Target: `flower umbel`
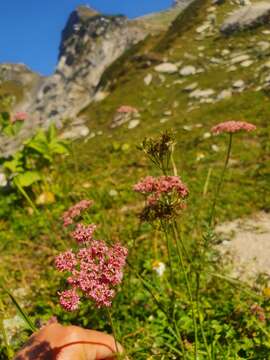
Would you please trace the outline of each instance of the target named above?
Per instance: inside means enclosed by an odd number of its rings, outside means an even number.
[[[63,308],[68,311],[74,311],[78,309],[80,297],[78,295],[75,289],[71,289],[61,292],[58,293],[60,297],[60,303]]]
[[[146,205],[140,217],[144,220],[154,220],[158,218],[170,218],[181,210],[185,207],[185,200],[189,193],[188,189],[186,186],[178,176],[161,176],[156,178],[149,176],[133,186],[134,191],[141,193],[146,196]]]
[[[240,131],[244,131],[249,132],[256,130],[256,126],[250,123],[243,121],[228,121],[217,124],[216,126],[212,127],[211,132],[215,134],[226,133],[235,133]]]
[[[71,288],[68,292],[61,293],[60,304],[67,310],[72,311],[77,308],[69,305],[68,301],[71,297],[73,303],[74,299],[79,301],[80,297],[77,292],[94,301],[97,307],[106,307],[111,306],[112,300],[116,293],[115,287],[121,283],[123,276],[123,269],[125,265],[128,252],[126,248],[119,244],[115,244],[110,247],[106,245],[104,241],[97,240],[93,240],[89,246],[79,249],[77,253],[72,255],[72,259],[68,258],[66,263],[67,253],[61,254],[56,258],[56,266],[59,271],[67,271],[69,274],[67,281]]]
[[[16,112],[13,116],[12,118],[11,116],[11,122],[13,123],[17,121],[24,121],[28,119],[28,114],[25,112]]]
[[[88,225],[88,226],[78,223],[75,230],[72,234],[72,236],[80,245],[80,243],[84,244],[90,242],[92,239],[93,241],[93,234],[96,229],[97,226],[94,224]]]
[[[174,135],[169,132],[164,132],[160,137],[156,139],[148,138],[144,139],[140,147],[140,149],[144,151],[152,162],[160,168],[163,172],[167,172],[170,160],[174,149],[175,142]]]
[[[79,223],[71,234],[79,246],[77,250],[69,250],[57,256],[55,260],[55,265],[59,272],[67,272],[67,282],[69,289],[59,293],[61,306],[68,311],[73,311],[77,309],[79,305],[80,297],[83,296],[93,301],[97,307],[110,307],[116,292],[116,287],[121,283],[123,276],[123,271],[128,253],[127,248],[118,243],[111,246],[107,245],[103,240],[94,240],[93,235],[96,228],[96,224],[86,225]],[[92,202],[88,200],[84,200],[69,209],[63,216],[65,226],[72,224],[75,218],[79,216],[81,212],[90,206]]]
[[[261,322],[265,322],[266,318],[264,309],[260,306],[257,304],[253,304],[250,308],[251,313],[255,316],[257,317],[257,319]]]
[[[70,208],[64,213],[62,217],[63,223],[65,227],[69,225],[73,224],[75,218],[79,217],[83,211],[89,208],[93,203],[91,200],[83,200],[81,201]]]
[[[61,272],[66,271],[73,271],[77,263],[76,257],[72,250],[69,250],[57,256],[55,260],[55,265],[57,269]]]

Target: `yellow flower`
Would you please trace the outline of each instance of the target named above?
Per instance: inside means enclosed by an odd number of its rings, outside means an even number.
[[[263,290],[263,295],[268,298],[270,298],[270,288],[268,287]]]

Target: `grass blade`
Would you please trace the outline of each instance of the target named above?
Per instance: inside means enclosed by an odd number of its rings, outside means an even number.
[[[15,298],[11,293],[11,292],[7,290],[7,289],[3,287],[3,285],[2,284],[2,288],[7,295],[8,295],[11,300],[13,304],[16,308],[18,313],[29,329],[33,331],[31,332],[35,332],[37,330],[35,326],[27,315],[21,307]]]

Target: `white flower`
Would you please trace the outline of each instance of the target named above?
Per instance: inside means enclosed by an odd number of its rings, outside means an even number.
[[[118,192],[116,190],[112,189],[109,191],[109,195],[112,197],[114,197],[118,195]]]
[[[7,179],[5,174],[4,173],[0,173],[0,187],[5,187],[7,184]]]
[[[202,153],[197,153],[196,160],[197,161],[199,161],[205,158],[205,155]]]
[[[156,272],[160,277],[163,276],[164,272],[165,272],[166,266],[163,262],[157,261],[155,261],[153,265],[153,270],[156,271]]]

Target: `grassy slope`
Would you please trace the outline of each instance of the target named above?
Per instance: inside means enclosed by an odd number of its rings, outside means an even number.
[[[93,220],[101,224],[98,232],[103,238],[115,240],[119,238],[130,246],[135,244],[130,255],[139,271],[148,272],[151,267],[151,259],[162,259],[165,251],[157,233],[154,238],[148,226],[139,226],[135,216],[139,206],[138,197],[130,190],[133,183],[151,172],[151,168],[136,147],[145,136],[158,134],[164,129],[174,129],[178,143],[176,161],[179,172],[191,190],[189,209],[184,216],[186,232],[196,236],[200,232],[199,228],[207,214],[213,187],[219,173],[225,153],[226,138],[222,137],[204,139],[204,134],[217,122],[229,119],[245,119],[259,125],[256,134],[242,134],[234,140],[233,159],[218,209],[218,220],[231,219],[262,209],[269,210],[270,202],[267,181],[269,177],[270,100],[266,93],[254,91],[258,82],[253,72],[265,59],[260,59],[254,66],[234,72],[225,72],[223,65],[211,66],[208,59],[224,48],[245,49],[253,42],[265,39],[260,30],[224,39],[218,35],[199,41],[195,40],[195,27],[203,21],[206,15],[205,7],[211,2],[207,0],[196,18],[189,22],[190,26],[179,29],[178,35],[163,34],[147,39],[132,52],[122,58],[108,71],[103,81],[118,79],[110,84],[111,93],[104,101],[89,106],[82,115],[88,119],[91,130],[95,132],[102,131],[101,135],[87,141],[74,144],[72,158],[59,164],[52,175],[59,189],[59,202],[50,208],[42,210],[38,216],[29,216],[25,211],[15,210],[0,222],[0,240],[2,256],[0,274],[8,277],[11,288],[31,286],[35,314],[47,318],[53,313],[57,313],[61,319],[78,322],[77,316],[64,315],[55,305],[55,295],[59,280],[51,266],[53,257],[63,246],[64,235],[57,219],[62,210],[71,202],[84,197],[94,198],[96,202],[93,212]],[[151,301],[141,294],[139,283],[132,277],[127,276],[126,286],[130,286],[130,298],[125,300],[120,316],[126,321],[121,326],[122,332],[131,335],[124,341],[136,355],[135,359],[145,359],[144,351],[148,352],[162,340],[161,329],[162,315],[156,316],[154,321],[149,318],[152,313],[147,305]],[[232,98],[213,104],[202,104],[199,109],[187,112],[189,98],[181,88],[197,80],[201,88],[212,88],[218,91],[228,87],[234,81],[241,78],[251,85],[243,94],[234,94]],[[206,72],[188,78],[183,85],[172,83],[180,78],[177,74],[167,76],[163,84],[151,66],[145,69],[145,57],[166,58],[170,61],[184,60],[184,63],[206,68]],[[111,131],[109,126],[116,109],[122,104],[136,106],[141,112],[141,123],[136,129],[128,130],[126,125]],[[106,328],[105,322],[97,320],[95,315],[84,309],[81,318],[84,325]],[[203,197],[202,193],[209,168],[213,169],[207,194]],[[230,9],[228,4],[219,7],[219,22]],[[173,111],[167,123],[161,125],[160,120],[167,109]],[[149,72],[154,76],[152,84],[148,87],[144,85],[143,79]],[[198,58],[198,46],[204,46],[207,58]],[[182,127],[201,123],[203,127],[195,127],[189,132]],[[108,192],[113,189],[117,190],[119,196],[111,197]],[[184,53],[196,56],[194,60],[185,60]],[[214,142],[221,150],[216,154],[211,147]],[[206,156],[202,161],[195,160],[200,152]],[[141,63],[135,55],[140,55]],[[174,33],[178,32],[176,23]],[[178,106],[173,105],[177,100]],[[28,310],[34,309],[29,305]]]
[[[130,180],[130,173],[138,170],[131,163],[140,164],[141,155],[136,151],[136,145],[146,136],[156,134],[165,129],[176,129],[177,135],[179,156],[177,161],[184,174],[187,182],[191,182],[190,177],[200,184],[196,189],[196,198],[202,189],[204,179],[210,166],[214,168],[219,165],[224,154],[225,146],[225,138],[203,139],[204,133],[209,131],[212,125],[228,119],[245,119],[257,124],[259,129],[255,135],[241,135],[235,140],[233,156],[237,161],[232,172],[233,177],[228,185],[228,194],[232,193],[232,188],[240,183],[250,183],[243,187],[237,198],[233,194],[234,212],[227,208],[223,208],[224,216],[236,217],[245,212],[254,211],[254,207],[259,208],[269,208],[269,198],[262,199],[261,194],[250,190],[254,186],[254,182],[262,180],[254,172],[250,174],[250,169],[260,165],[262,153],[267,160],[265,152],[269,135],[269,98],[267,94],[254,91],[258,84],[258,77],[254,73],[267,59],[268,53],[248,69],[238,67],[236,72],[224,72],[224,65],[210,66],[209,59],[218,55],[222,49],[245,50],[252,44],[264,39],[260,29],[251,33],[245,33],[229,38],[223,38],[218,35],[202,41],[193,40],[196,36],[193,27],[175,38],[169,48],[158,52],[158,56],[163,56],[174,62],[184,60],[184,64],[192,64],[206,69],[205,73],[199,74],[188,78],[183,85],[173,83],[180,78],[178,74],[166,76],[166,80],[163,84],[151,67],[146,69],[140,67],[138,63],[134,64],[130,58],[124,59],[122,65],[119,61],[118,68],[112,68],[111,77],[117,79],[110,96],[101,103],[94,104],[84,111],[83,115],[89,118],[89,126],[94,132],[103,131],[103,136],[92,139],[84,145],[82,157],[84,163],[96,169],[97,177],[104,170],[109,177],[117,172],[116,179],[124,178],[128,167]],[[212,104],[202,104],[199,108],[187,113],[188,94],[183,91],[184,87],[195,81],[199,83],[199,87],[203,89],[212,88],[218,92],[229,87],[238,79],[244,80],[249,86],[248,90],[241,94],[235,93],[232,98]],[[141,113],[141,124],[135,129],[129,131],[125,125],[112,131],[109,127],[115,111],[122,103],[137,107]],[[144,43],[139,51],[143,57],[153,53],[162,44],[166,43],[166,34],[163,39],[153,38]],[[127,157],[124,153],[119,159],[119,154],[111,151],[113,141],[123,144],[127,143],[131,146]],[[148,87],[144,85],[143,79],[148,73],[153,73],[153,83]],[[168,110],[172,111],[169,121],[164,124],[160,124],[160,119],[167,117],[162,114]],[[206,58],[198,58],[198,46],[204,46]],[[202,128],[195,128],[191,131],[184,130],[182,126],[202,124]],[[210,149],[213,142],[220,147],[220,151],[217,155]],[[205,158],[200,162],[195,161],[198,153],[205,153]],[[201,10],[196,22],[200,23],[205,16]],[[185,53],[195,56],[195,60],[185,60]],[[219,9],[221,15],[229,10],[224,6]],[[102,151],[96,152],[97,147],[102,147]],[[242,207],[243,201],[247,202],[246,206]],[[250,181],[247,175],[254,176]],[[173,105],[177,102],[178,106]]]

